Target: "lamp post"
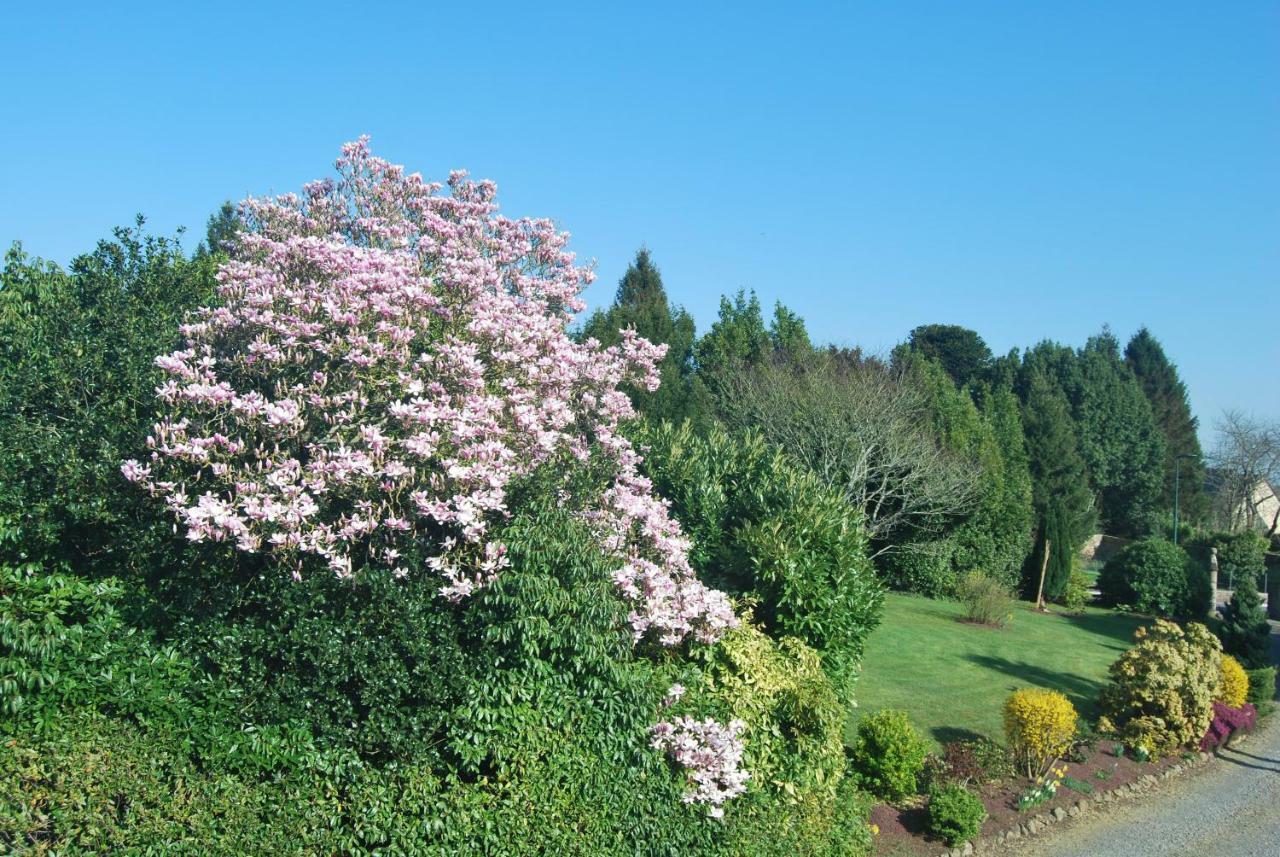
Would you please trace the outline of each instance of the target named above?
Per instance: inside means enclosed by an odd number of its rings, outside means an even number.
[[[1175,476],[1173,502],[1173,532],[1172,541],[1174,545],[1178,545],[1179,535],[1179,519],[1180,501],[1179,497],[1180,479],[1180,464],[1182,459],[1195,459],[1199,457],[1193,454],[1180,454],[1175,457]]]

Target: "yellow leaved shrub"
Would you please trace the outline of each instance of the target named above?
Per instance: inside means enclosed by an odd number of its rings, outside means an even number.
[[[1035,778],[1047,772],[1055,760],[1068,751],[1076,734],[1078,715],[1070,701],[1060,692],[1043,689],[1024,689],[1013,692],[1005,702],[1003,713],[1005,733],[1010,748],[1029,776]]]
[[[1222,675],[1216,696],[1216,700],[1232,708],[1239,708],[1248,700],[1249,684],[1249,677],[1241,664],[1233,657],[1225,654],[1222,658]]]

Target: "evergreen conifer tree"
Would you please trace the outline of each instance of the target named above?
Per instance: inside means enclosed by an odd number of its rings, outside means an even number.
[[[1023,408],[1023,422],[1028,462],[1032,480],[1032,498],[1037,518],[1038,542],[1025,576],[1029,593],[1035,594],[1046,539],[1051,543],[1050,558],[1054,576],[1052,584],[1046,570],[1046,597],[1054,597],[1059,578],[1063,587],[1070,572],[1070,560],[1094,526],[1095,517],[1085,464],[1078,449],[1069,407],[1064,395],[1043,373],[1033,370],[1028,380]],[[1054,553],[1059,551],[1058,558],[1055,565]]]
[[[1181,380],[1176,366],[1169,361],[1159,341],[1144,326],[1130,339],[1125,351],[1125,361],[1134,373],[1150,404],[1156,424],[1165,440],[1161,508],[1173,509],[1175,465],[1178,469],[1180,517],[1188,522],[1202,518],[1207,506],[1203,490],[1205,476],[1202,451],[1197,434],[1198,420],[1192,413],[1185,384]]]
[[[1246,573],[1236,575],[1233,597],[1223,612],[1223,623],[1219,633],[1225,652],[1234,656],[1248,669],[1259,669],[1269,665],[1269,648],[1270,628],[1263,608],[1256,577],[1252,574]]]
[[[678,422],[687,417],[697,417],[693,412],[697,410],[691,376],[695,326],[691,315],[682,308],[670,306],[661,275],[647,248],[641,248],[619,283],[613,304],[606,310],[598,310],[586,321],[581,334],[582,338],[592,337],[609,346],[621,341],[620,329],[632,328],[654,344],[668,344],[668,352],[659,366],[661,381],[659,389],[651,392],[634,388],[626,389],[634,405],[642,414],[658,420],[665,419]]]

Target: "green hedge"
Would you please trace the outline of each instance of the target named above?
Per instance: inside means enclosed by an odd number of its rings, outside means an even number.
[[[725,854],[858,854],[867,850],[866,806],[854,796],[840,745],[841,706],[816,654],[796,638],[776,642],[747,625],[685,664],[635,655],[613,598],[601,598],[590,562],[572,556],[587,540],[564,515],[517,519],[508,532],[514,569],[474,606],[474,625],[460,624],[470,657],[453,715],[437,736],[441,749],[390,760],[353,740],[315,740],[343,735],[302,707],[292,713],[262,688],[209,675],[174,647],[159,647],[123,621],[113,604],[123,591],[110,581],[91,581],[30,567],[0,566],[0,683],[6,715],[0,730],[0,852],[37,847],[62,853],[404,853]],[[688,683],[693,714],[743,718],[747,723],[748,793],[728,803],[723,823],[684,803],[684,777],[648,745],[648,727],[660,716],[662,695],[676,677]],[[339,672],[313,675],[315,699],[325,698]],[[377,738],[378,732],[353,730],[344,737]],[[395,699],[382,714],[394,718]]]

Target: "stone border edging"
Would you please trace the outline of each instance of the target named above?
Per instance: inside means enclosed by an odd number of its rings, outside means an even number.
[[[1091,811],[1095,805],[1115,803],[1135,797],[1149,790],[1160,782],[1171,779],[1191,769],[1202,767],[1214,758],[1213,753],[1201,752],[1191,758],[1179,761],[1157,774],[1147,774],[1134,781],[1110,790],[1097,792],[1091,797],[1083,796],[1068,808],[1056,807],[1051,811],[1038,814],[1013,827],[989,837],[979,838],[941,853],[938,857],[967,857],[977,851],[1004,845],[1026,837],[1033,837],[1050,828],[1055,824]]]

